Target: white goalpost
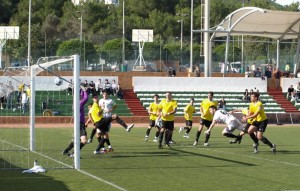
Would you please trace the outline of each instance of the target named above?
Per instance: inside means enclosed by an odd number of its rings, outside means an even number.
[[[31,93],[29,104],[30,109],[25,114],[20,102],[19,104],[20,97],[14,99],[13,108],[9,109],[7,105],[1,112],[5,113],[6,116],[18,116],[17,120],[21,122],[22,126],[29,123],[29,133],[28,148],[23,145],[27,145],[26,140],[22,138],[22,142],[14,140],[13,137],[14,131],[8,129],[7,135],[0,136],[0,141],[3,143],[2,148],[2,155],[3,165],[0,164],[0,168],[6,168],[14,164],[23,163],[19,165],[23,168],[27,166],[29,167],[33,164],[28,160],[37,154],[42,158],[44,163],[50,163],[48,168],[66,168],[70,168],[69,161],[63,162],[66,160],[65,156],[58,156],[54,153],[44,148],[53,143],[45,143],[44,136],[39,129],[38,136],[39,143],[36,142],[36,110],[40,116],[44,108],[41,108],[41,100],[45,99],[48,105],[53,104],[53,109],[61,104],[68,104],[68,108],[72,108],[71,115],[73,118],[73,131],[72,139],[74,143],[74,162],[72,166],[76,169],[80,169],[80,121],[79,117],[80,105],[80,62],[79,55],[72,55],[74,56],[56,57],[43,57],[39,59],[35,65],[20,67],[8,67],[4,69],[4,73],[2,77],[0,77],[0,97],[16,94],[20,91],[18,86],[22,85],[25,93],[25,88],[30,88]],[[70,80],[61,75],[61,71],[59,67],[62,63],[65,65],[72,65],[73,74]],[[66,93],[62,91],[63,86],[63,85],[72,84],[73,88],[73,95],[64,100],[63,97]],[[17,150],[21,150],[25,151],[20,162],[14,157],[17,153],[12,153]],[[61,86],[57,86],[54,82],[54,78],[58,78],[66,83]],[[9,120],[14,121],[13,117],[10,117]],[[35,97],[39,91],[39,97]],[[56,167],[55,164],[59,166],[61,167]],[[9,153],[4,151],[11,151]],[[64,105],[59,107],[65,107]],[[24,131],[27,131],[25,127]]]

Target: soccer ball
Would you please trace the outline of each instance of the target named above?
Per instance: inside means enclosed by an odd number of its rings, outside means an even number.
[[[62,85],[63,81],[60,77],[56,77],[54,81],[57,86],[58,86]]]

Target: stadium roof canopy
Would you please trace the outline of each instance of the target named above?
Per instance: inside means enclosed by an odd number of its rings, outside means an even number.
[[[255,36],[266,37],[279,40],[290,39],[294,39],[298,37],[300,30],[300,13],[298,12],[276,11],[263,9],[255,7],[244,7],[233,12],[226,17],[220,24],[216,26],[214,36],[217,37],[227,36],[229,33],[231,36],[240,35],[248,35]]]

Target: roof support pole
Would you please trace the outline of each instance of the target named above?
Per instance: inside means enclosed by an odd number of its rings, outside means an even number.
[[[227,34],[226,45],[225,54],[224,69],[223,73],[223,77],[225,77],[226,70],[229,65],[228,63],[229,45],[230,38],[230,34]]]
[[[294,66],[294,72],[296,78],[297,75],[297,71],[299,67],[299,60],[300,46],[300,24],[299,26],[299,30],[298,37],[297,48],[295,61]]]
[[[207,77],[211,77],[212,75],[212,62],[210,62],[210,55],[211,51],[210,46],[210,33],[206,32],[205,34],[204,32],[204,56],[205,54],[204,61],[205,69],[204,76]],[[205,30],[209,30],[210,26],[210,0],[205,0],[205,15],[204,28]]]
[[[279,71],[280,54],[280,42],[281,41],[277,40],[277,60],[276,67]]]

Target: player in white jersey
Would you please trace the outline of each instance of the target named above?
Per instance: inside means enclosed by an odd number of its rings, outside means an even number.
[[[211,130],[215,125],[217,123],[225,123],[227,126],[222,132],[223,135],[227,137],[233,138],[237,138],[237,135],[232,134],[234,130],[238,129],[238,130],[242,131],[244,127],[244,126],[236,117],[229,113],[223,110],[216,110],[218,109],[214,106],[210,106],[209,111],[213,116],[213,120],[212,123],[207,131],[205,131],[205,134],[210,134]]]
[[[109,96],[107,91],[103,91],[102,94],[103,98],[99,100],[98,105],[99,103],[99,105],[103,111],[103,116],[104,118],[108,118],[112,116],[112,113],[115,109],[117,107],[115,101],[109,98],[108,96]],[[88,141],[88,143],[91,143],[96,132],[96,128],[94,128]],[[108,132],[110,130],[111,124],[110,124],[108,128]]]

